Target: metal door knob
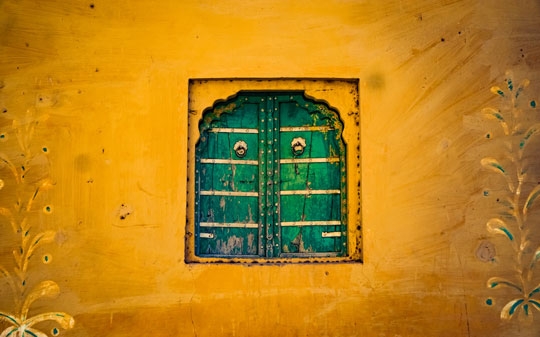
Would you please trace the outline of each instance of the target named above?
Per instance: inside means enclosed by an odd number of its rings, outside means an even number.
[[[291,143],[292,152],[294,156],[298,156],[302,155],[306,146],[306,142],[304,138],[301,137],[297,137],[293,139]]]
[[[236,142],[233,148],[237,157],[242,158],[246,156],[248,147],[247,145],[244,141],[241,140]]]

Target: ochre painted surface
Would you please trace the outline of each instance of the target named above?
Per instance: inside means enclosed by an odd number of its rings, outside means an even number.
[[[0,291],[0,331],[19,325],[50,336],[499,336],[537,336],[540,316],[532,301],[540,272],[530,267],[540,242],[540,201],[533,199],[540,177],[538,132],[528,128],[539,122],[540,80],[540,4],[536,1],[182,1],[0,1],[0,204],[1,210],[0,261],[2,281]],[[360,78],[363,263],[258,265],[184,263],[188,129],[188,79],[193,78]],[[515,106],[511,101],[524,78],[530,81]],[[523,156],[518,156],[523,138],[527,143]],[[498,111],[510,130],[506,135]],[[535,314],[532,324],[524,313]]]

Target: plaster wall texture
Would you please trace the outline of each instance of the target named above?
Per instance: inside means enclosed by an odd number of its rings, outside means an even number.
[[[539,1],[319,1],[156,1],[0,0],[0,188],[0,272],[0,331],[19,328],[41,313],[61,313],[62,318],[44,319],[30,327],[48,336],[448,336],[537,336],[540,314],[531,300],[539,280],[534,273],[540,218],[534,192],[540,182],[539,141],[528,127],[540,121],[540,25]],[[185,264],[188,85],[189,78],[281,78],[360,78],[363,263],[253,265],[235,264]],[[511,144],[524,138],[528,143],[523,155]],[[530,80],[520,93],[519,102],[514,96],[523,80]],[[506,134],[498,112],[507,114],[504,120],[511,130]],[[527,199],[530,207],[525,221],[523,212]]]

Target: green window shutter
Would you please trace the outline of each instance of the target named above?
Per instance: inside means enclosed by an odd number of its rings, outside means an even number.
[[[241,92],[235,98],[219,103],[204,113],[200,128],[201,138],[196,147],[196,169],[195,250],[198,257],[266,257],[345,256],[347,251],[345,146],[341,137],[343,126],[337,113],[323,103],[308,99],[300,92]]]

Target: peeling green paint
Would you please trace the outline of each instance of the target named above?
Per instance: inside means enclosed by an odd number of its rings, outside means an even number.
[[[296,256],[303,257],[315,254],[323,256],[345,256],[347,252],[346,236],[340,234],[346,231],[346,193],[345,146],[341,137],[343,125],[337,113],[325,104],[306,98],[301,91],[286,92],[241,92],[226,102],[221,101],[212,109],[207,109],[199,126],[201,135],[196,152],[196,179],[198,183],[196,191],[196,251],[199,256],[220,256],[271,257]],[[238,155],[238,144],[242,144],[242,154]]]

